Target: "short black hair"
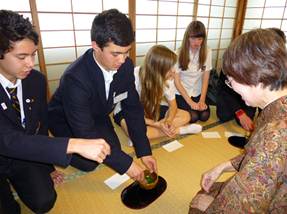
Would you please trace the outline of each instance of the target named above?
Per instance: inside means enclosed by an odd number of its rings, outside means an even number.
[[[124,14],[120,12],[116,9],[110,9],[103,12],[99,14],[94,18],[91,30],[91,40],[96,42],[101,49],[106,46],[109,42],[113,42],[116,45],[124,47],[130,45],[134,40],[134,34],[131,22],[129,18]]]
[[[13,49],[13,42],[20,41],[26,38],[27,38],[33,41],[35,45],[37,45],[39,40],[37,32],[34,29],[31,23],[28,18],[24,18],[23,15],[21,15],[9,10],[0,10],[0,59],[4,59],[4,54],[8,52],[12,47]]]

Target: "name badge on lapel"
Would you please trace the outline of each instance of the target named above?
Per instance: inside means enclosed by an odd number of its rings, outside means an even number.
[[[5,103],[1,103],[1,106],[4,111],[5,109],[6,111],[7,107]]]
[[[113,100],[115,101],[113,103],[115,104],[127,98],[128,94],[127,90],[126,92],[120,94],[115,97],[114,98]]]

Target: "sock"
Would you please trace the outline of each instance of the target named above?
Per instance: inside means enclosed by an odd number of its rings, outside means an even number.
[[[183,135],[184,134],[193,134],[198,133],[202,131],[202,126],[198,124],[190,124],[183,127],[180,127],[179,130],[179,134]]]

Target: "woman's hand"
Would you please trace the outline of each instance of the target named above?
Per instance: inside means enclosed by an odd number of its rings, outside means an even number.
[[[213,201],[214,199],[213,197],[205,194],[199,194],[195,196],[192,201],[190,206],[197,209],[201,210],[202,212],[206,211],[206,210]]]
[[[205,102],[203,101],[199,101],[198,103],[199,109],[198,110],[202,111],[207,109],[207,106]]]
[[[214,183],[221,175],[223,173],[224,169],[221,165],[215,167],[210,170],[209,170],[202,175],[201,182],[201,186],[204,191],[209,192],[210,188]]]
[[[194,110],[199,110],[199,104],[195,102],[191,101],[189,105],[190,105],[190,107]]]
[[[161,120],[159,124],[160,124],[160,130],[169,137],[175,137],[176,133],[175,131],[175,127],[172,124],[172,123],[167,120]]]

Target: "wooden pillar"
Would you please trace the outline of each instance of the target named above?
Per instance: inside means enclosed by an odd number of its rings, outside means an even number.
[[[47,72],[44,55],[43,46],[40,31],[38,13],[37,11],[36,0],[29,0],[30,4],[30,8],[32,17],[32,22],[35,28],[35,29],[39,36],[38,48],[37,52],[38,54],[38,58],[40,70],[46,77],[48,80]],[[48,100],[50,97],[50,93],[49,86],[47,83],[47,96]]]
[[[136,7],[135,0],[129,0],[129,17],[131,21],[134,32],[135,34],[136,30],[136,24],[135,26],[136,20]],[[129,51],[129,56],[132,60],[135,65],[136,63],[136,42],[133,42],[131,48],[130,53]]]
[[[193,20],[192,18],[193,21],[197,20],[198,9],[198,5],[199,1],[197,0],[194,1],[193,13],[194,15],[193,16]]]
[[[198,0],[194,0],[193,11],[193,13],[194,15],[192,20],[194,21],[197,20],[197,16],[198,6]]]
[[[246,10],[247,4],[247,0],[239,0],[238,3],[236,13],[236,17],[234,25],[233,34],[232,40],[233,39],[242,34],[242,32],[244,21]]]

